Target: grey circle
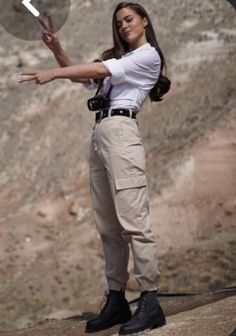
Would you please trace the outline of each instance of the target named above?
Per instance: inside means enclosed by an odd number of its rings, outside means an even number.
[[[43,19],[44,22],[48,25],[46,18],[47,14],[51,16],[54,24],[54,28],[55,32],[61,29],[65,23],[68,17],[70,12],[71,2],[70,0],[22,0],[1,0],[0,5],[0,23],[6,31],[15,37],[25,40],[33,41],[41,39],[43,29],[39,23],[38,17],[36,16],[22,3],[23,1],[30,6],[33,6],[40,14],[39,18]],[[33,13],[37,13],[33,11]]]

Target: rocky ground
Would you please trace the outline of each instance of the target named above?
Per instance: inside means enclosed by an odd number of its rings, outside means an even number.
[[[106,286],[103,274],[103,251],[91,216],[87,162],[90,131],[93,124],[93,115],[84,109],[89,94],[79,85],[63,81],[54,82],[46,86],[22,85],[17,84],[17,74],[23,70],[44,69],[57,66],[51,55],[41,42],[26,42],[13,38],[0,27],[0,74],[0,236],[0,328],[4,336],[9,331],[29,326],[48,318],[61,318],[81,314],[87,311],[95,312],[99,307],[102,293]],[[161,104],[146,103],[139,117],[139,122],[146,149],[154,231],[158,242],[161,277],[160,292],[206,292],[236,285],[236,151],[235,50],[235,11],[229,2],[220,0],[192,1],[169,0],[161,1],[148,0],[143,3],[151,14],[159,42],[165,54],[168,65],[168,74],[172,81],[172,90]],[[77,1],[72,1],[71,15],[60,33],[61,42],[76,63],[95,59],[101,51],[111,46],[110,16],[117,1]],[[176,325],[176,335],[187,335],[182,319],[194,328],[191,335],[197,335],[197,316],[205,313],[205,309],[216,309],[216,316],[223,306],[225,316],[229,316],[235,299],[229,298],[210,306],[171,317],[163,335],[171,334]],[[127,294],[130,300],[138,295],[131,262],[129,266],[131,273]],[[49,335],[57,331],[61,324],[54,321],[46,325]],[[214,333],[208,333],[202,324],[202,335],[217,335],[218,329],[213,316]],[[233,327],[233,317],[226,320],[225,336]],[[34,331],[34,335],[46,335],[39,324]],[[29,335],[30,330],[18,334]]]
[[[166,298],[162,303],[163,296],[161,300],[163,308],[167,317],[165,326],[159,329],[155,329],[151,331],[140,332],[138,336],[175,336],[179,335],[190,336],[194,335],[203,336],[234,336],[236,323],[235,312],[235,307],[236,299],[235,290],[230,293],[222,292],[191,297]],[[43,321],[29,328],[11,332],[0,332],[0,336],[27,336],[31,335],[38,336],[42,335],[47,336],[51,335],[63,336],[88,335],[84,332],[86,321],[94,315],[88,312],[83,314],[62,319],[51,319]],[[118,336],[119,325],[115,327],[95,333],[99,336]],[[137,306],[135,304],[133,308]]]

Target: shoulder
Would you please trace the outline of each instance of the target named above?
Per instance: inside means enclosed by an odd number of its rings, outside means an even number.
[[[130,59],[137,64],[143,64],[151,66],[155,66],[160,64],[160,56],[156,49],[148,44],[143,47],[139,48],[133,52],[129,53],[124,56],[125,59],[126,57]]]

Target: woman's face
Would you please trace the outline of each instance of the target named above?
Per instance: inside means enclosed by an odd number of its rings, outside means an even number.
[[[116,24],[118,32],[121,37],[130,47],[130,49],[135,49],[141,46],[147,42],[145,28],[146,27],[148,23],[146,18],[143,18],[138,15],[135,11],[128,7],[124,8],[123,8],[116,13]]]

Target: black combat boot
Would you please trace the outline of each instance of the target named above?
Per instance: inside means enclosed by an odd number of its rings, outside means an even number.
[[[132,318],[126,323],[121,326],[119,331],[119,335],[126,335],[140,332],[148,329],[152,329],[160,327],[166,324],[165,316],[161,307],[158,301],[157,295],[157,291],[148,291],[140,293],[141,295],[138,307],[135,312]]]
[[[85,331],[89,333],[95,332],[106,329],[118,324],[125,323],[132,317],[128,302],[125,298],[124,292],[122,291],[110,290],[108,294],[105,294],[105,304],[103,308],[97,317],[92,319],[87,322]]]

